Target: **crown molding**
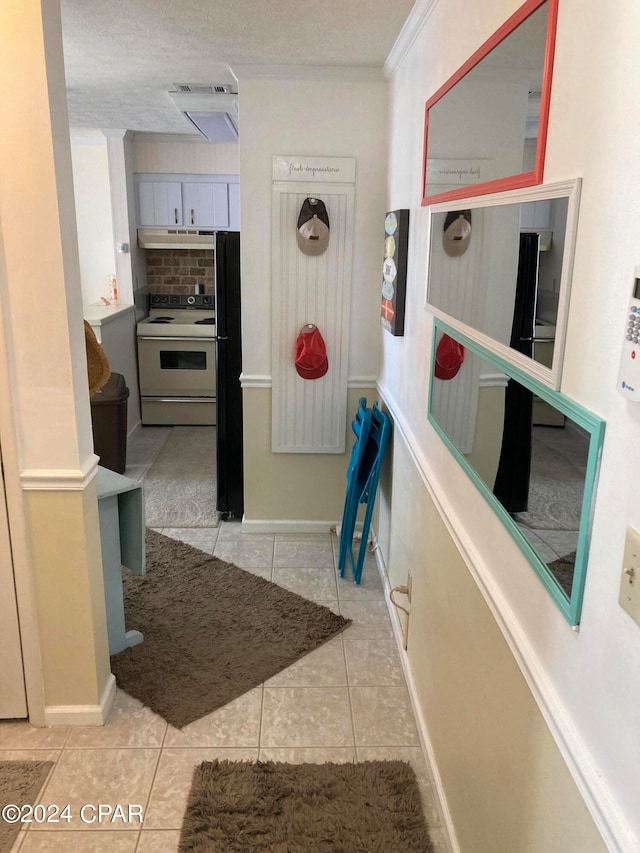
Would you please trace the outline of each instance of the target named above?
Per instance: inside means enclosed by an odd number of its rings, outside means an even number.
[[[404,57],[412,46],[437,4],[439,0],[416,0],[414,5],[405,22],[384,64],[384,73],[388,78],[396,72]]]
[[[132,136],[133,142],[160,143],[183,143],[213,145],[232,145],[237,146],[238,143],[212,143],[201,135],[189,133],[181,134],[176,133],[174,134],[147,132],[134,132]]]
[[[264,80],[306,80],[352,82],[385,82],[385,75],[383,69],[378,66],[337,66],[277,65],[249,64],[233,65],[232,72],[238,81],[255,79]]]

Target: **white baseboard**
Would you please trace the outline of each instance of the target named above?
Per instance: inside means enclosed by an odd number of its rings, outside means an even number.
[[[116,696],[116,683],[114,675],[110,674],[99,704],[95,705],[71,705],[45,706],[44,713],[44,726],[104,726],[108,719]]]
[[[242,532],[248,533],[330,533],[333,528],[340,524],[340,521],[281,520],[249,520],[243,519],[242,524]]]
[[[131,440],[134,435],[142,428],[142,423],[140,419],[127,431],[127,441]]]
[[[402,665],[404,677],[408,690],[418,732],[420,743],[431,778],[434,791],[438,800],[439,807],[444,823],[442,827],[450,853],[460,853],[460,848],[458,843],[452,818],[448,806],[441,778],[436,764],[435,755],[422,709],[419,701],[417,689],[411,668],[407,652],[404,647],[404,637],[398,614],[390,598],[390,586],[381,552],[378,547],[374,547],[376,562],[385,593],[385,602],[388,609],[393,631]]]

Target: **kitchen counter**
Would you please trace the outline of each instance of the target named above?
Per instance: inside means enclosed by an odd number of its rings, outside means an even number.
[[[94,303],[83,308],[83,314],[84,318],[94,329],[110,322],[135,310],[135,305],[132,303],[122,303],[106,305],[103,303]]]
[[[137,368],[136,337],[136,306],[132,303],[120,303],[116,305],[106,305],[102,303],[94,303],[83,307],[84,318],[91,326],[98,342],[103,347],[113,373],[123,374],[127,386],[130,392],[127,409],[127,434],[140,422],[140,410]]]

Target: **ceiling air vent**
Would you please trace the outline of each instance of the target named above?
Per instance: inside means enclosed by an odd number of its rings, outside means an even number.
[[[238,89],[232,84],[194,84],[174,83],[173,85],[176,92],[198,94],[236,94]]]
[[[180,84],[174,84],[175,90],[168,93],[180,111],[208,141],[221,143],[236,142],[238,138],[238,103],[237,89],[234,84]]]

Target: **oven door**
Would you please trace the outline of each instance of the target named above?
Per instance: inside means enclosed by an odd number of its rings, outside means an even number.
[[[139,377],[141,397],[199,397],[216,398],[215,342],[214,338],[186,338],[167,336],[138,336]]]

